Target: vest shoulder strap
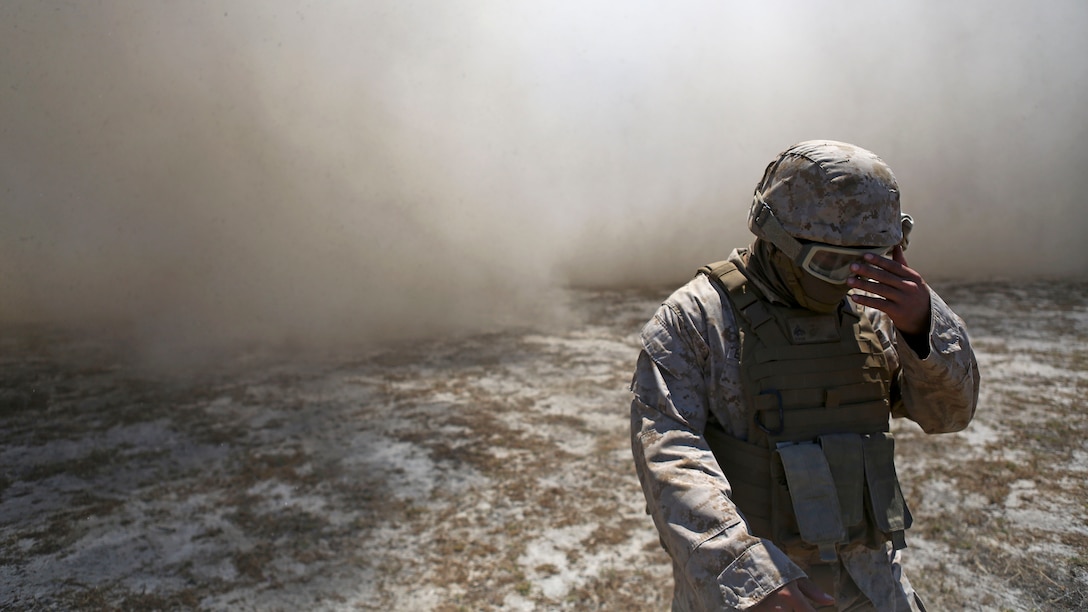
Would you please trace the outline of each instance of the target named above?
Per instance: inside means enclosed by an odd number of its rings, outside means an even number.
[[[705,274],[717,285],[726,292],[736,312],[740,314],[757,334],[770,336],[766,339],[773,344],[779,344],[786,339],[775,325],[765,326],[766,323],[773,321],[774,317],[767,302],[760,299],[753,289],[746,276],[731,262],[727,260],[709,264],[699,269],[699,273]]]
[[[712,263],[699,268],[698,272],[707,275],[713,282],[726,291],[730,293],[744,284],[747,280],[734,263],[728,260],[724,260]]]

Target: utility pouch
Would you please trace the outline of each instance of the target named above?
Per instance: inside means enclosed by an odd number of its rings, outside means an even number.
[[[896,551],[906,547],[904,532],[912,524],[912,518],[905,504],[893,462],[894,448],[894,439],[889,435],[879,433],[866,436],[863,442],[865,473],[869,491],[869,504],[875,526],[889,537]]]
[[[775,452],[770,452],[770,493],[769,498],[771,510],[771,522],[770,538],[785,549],[792,548],[803,543],[800,536],[787,480],[781,457]]]
[[[777,449],[788,485],[794,513],[802,540],[817,547],[821,561],[832,562],[837,559],[836,544],[846,541],[847,535],[842,518],[833,476],[826,457],[820,446],[814,443],[782,443]]]
[[[843,525],[848,529],[862,524],[865,518],[865,503],[864,499],[865,479],[865,468],[862,436],[855,434],[832,434],[820,436],[819,440],[828,463],[838,495]]]

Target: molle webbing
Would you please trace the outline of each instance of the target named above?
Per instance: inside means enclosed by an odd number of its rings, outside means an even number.
[[[773,451],[764,447],[744,442],[726,434],[715,421],[706,427],[705,437],[731,485],[731,498],[742,512],[752,533],[788,545],[802,541],[821,548],[821,557],[827,560],[829,546],[867,540],[872,546],[883,540],[871,541],[873,533],[882,533],[898,550],[905,547],[904,531],[911,526],[911,516],[904,502],[892,459],[894,440],[889,434],[833,434],[821,436],[813,443],[787,444]],[[829,497],[819,504],[823,513],[806,512],[806,501],[791,496],[791,488],[796,489],[799,484],[820,484],[820,490]],[[790,465],[787,456],[799,451],[805,454],[797,454],[808,464]],[[823,521],[815,530],[804,521],[817,516]],[[830,470],[830,481],[815,482],[823,469]],[[828,517],[831,511],[838,512],[838,521]],[[875,530],[865,526],[870,520]]]
[[[737,315],[738,335],[741,342],[742,383],[750,411],[749,440],[758,443],[765,435],[768,446],[781,441],[811,440],[823,434],[888,432],[890,373],[879,340],[867,319],[844,307],[840,312],[826,315],[771,304],[760,299],[745,277],[731,262],[721,262],[700,269],[726,291]]]
[[[890,538],[898,549],[904,546],[903,531],[910,523],[895,474],[889,430],[891,373],[878,338],[869,321],[846,305],[838,312],[828,315],[766,303],[733,263],[719,261],[700,270],[727,292],[737,323],[740,346],[741,380],[749,413],[748,442],[729,436],[712,418],[704,433],[732,488],[732,498],[746,518],[753,533],[789,546],[803,542],[817,548],[824,559],[834,558],[835,545],[861,541],[873,547]]]

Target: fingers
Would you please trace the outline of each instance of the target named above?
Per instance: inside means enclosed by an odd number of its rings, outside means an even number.
[[[907,268],[907,264],[902,246],[897,244],[893,249],[891,253],[893,260],[898,263]]]
[[[882,257],[872,254],[865,254],[865,264],[854,264],[850,269],[857,275],[884,283],[890,283],[906,281],[918,283],[922,281],[921,275],[906,265],[906,260],[900,247],[896,246],[891,253],[892,258]]]
[[[808,599],[821,606],[828,606],[833,605],[837,602],[832,596],[819,589],[811,580],[805,579],[798,580],[798,586],[802,594]]]
[[[905,294],[915,294],[925,290],[924,282],[920,274],[907,266],[901,248],[897,246],[892,251],[892,259],[870,254],[865,255],[865,263],[856,263],[851,266],[851,271],[854,275],[846,280],[849,286],[892,300],[901,300]]]
[[[835,599],[823,591],[807,578],[800,578],[795,581],[786,584],[771,594],[753,608],[752,612],[762,612],[766,610],[784,610],[796,612],[816,612],[810,601],[822,606],[835,605]]]
[[[856,275],[847,279],[847,285],[852,288],[859,289],[885,299],[896,300],[900,299],[904,290],[903,279],[893,276],[883,271],[876,272],[873,268],[866,266],[864,267],[856,264],[852,270]]]
[[[847,285],[871,295],[852,294],[849,298],[858,304],[879,310],[887,314],[898,329],[907,333],[922,333],[927,329],[930,305],[929,290],[920,274],[907,266],[901,249],[897,246],[891,253],[892,259],[866,254],[864,263],[852,264],[851,271],[854,275],[847,279]]]
[[[870,293],[874,294],[886,299],[895,299],[899,297],[904,290],[899,286],[900,282],[893,279],[881,280],[872,276],[859,276],[848,278],[847,282],[848,286]]]

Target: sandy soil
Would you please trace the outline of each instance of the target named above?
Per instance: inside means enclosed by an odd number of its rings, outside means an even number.
[[[0,345],[0,607],[13,609],[404,610],[667,610],[672,576],[644,506],[629,456],[626,386],[636,353],[636,333],[667,291],[574,291],[569,300],[575,323],[558,330],[516,330],[302,360],[251,348],[211,373],[161,374],[134,367],[115,348],[88,336],[37,329],[4,330]],[[1088,284],[1023,286],[948,284],[939,289],[968,321],[984,373],[979,416],[964,433],[927,438],[912,423],[897,424],[901,475],[916,518],[906,562],[931,609],[1008,610],[1082,609],[1088,605],[1088,422],[1080,392],[1088,385]]]

